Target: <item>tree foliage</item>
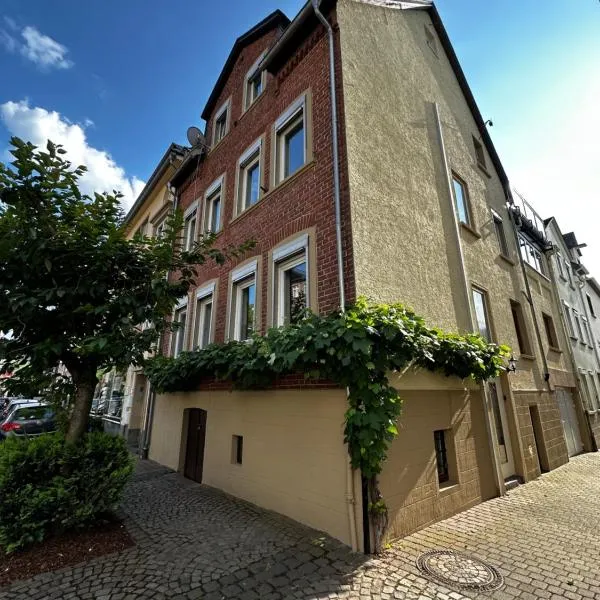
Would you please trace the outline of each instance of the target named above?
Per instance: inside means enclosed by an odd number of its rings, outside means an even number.
[[[74,440],[83,433],[91,399],[98,369],[138,364],[147,352],[155,348],[160,333],[170,328],[169,316],[178,299],[186,294],[196,275],[196,267],[210,260],[223,263],[228,255],[243,252],[250,244],[237,248],[216,249],[213,235],[202,236],[188,252],[177,243],[183,217],[177,210],[169,217],[164,235],[159,240],[139,234],[127,240],[119,193],[95,193],[92,197],[81,193],[78,182],[86,169],[82,166],[74,167],[64,158],[65,150],[49,141],[44,151],[17,138],[11,138],[12,165],[0,164],[0,331],[5,334],[0,340],[0,368],[6,373],[26,366],[31,372],[42,373],[55,369],[61,362],[69,370],[76,388],[74,418],[79,424],[69,437]],[[170,271],[179,273],[175,281],[166,277]],[[139,326],[150,322],[150,327]]]

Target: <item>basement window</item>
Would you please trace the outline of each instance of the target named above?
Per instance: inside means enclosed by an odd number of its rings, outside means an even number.
[[[243,436],[237,435],[232,435],[232,453],[231,460],[232,464],[242,465],[243,461]]]
[[[441,486],[445,487],[454,483],[451,476],[453,471],[452,456],[450,452],[452,448],[452,432],[449,428],[448,430],[440,430],[434,431],[434,441],[436,462],[438,478],[438,482]]]

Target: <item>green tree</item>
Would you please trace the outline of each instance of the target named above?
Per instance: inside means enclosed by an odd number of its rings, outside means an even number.
[[[172,328],[169,318],[178,299],[185,295],[195,279],[197,266],[209,260],[222,264],[229,256],[243,253],[251,244],[221,249],[214,248],[214,235],[201,236],[191,251],[184,251],[178,241],[183,216],[177,210],[169,217],[165,234],[159,240],[138,235],[129,241],[126,237],[119,192],[84,195],[79,188],[79,180],[86,170],[83,166],[74,167],[65,157],[66,150],[48,141],[45,151],[17,138],[11,138],[11,165],[0,164],[0,333],[0,372],[14,372],[25,367],[29,373],[43,375],[63,364],[70,373],[74,387],[74,396],[67,434],[68,441],[77,441],[86,430],[98,370],[141,363],[145,353],[155,350],[160,334]],[[170,271],[178,273],[176,280],[167,276]]]

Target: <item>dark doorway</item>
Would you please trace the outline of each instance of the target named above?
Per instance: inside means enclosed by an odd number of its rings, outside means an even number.
[[[206,428],[207,412],[202,409],[189,409],[188,414],[188,425],[186,451],[184,469],[184,476],[199,483],[202,482],[204,452]]]
[[[537,453],[541,473],[549,472],[549,466],[544,449],[541,419],[539,413],[539,409],[537,405],[530,405],[529,407],[530,415],[532,423],[535,442]]]

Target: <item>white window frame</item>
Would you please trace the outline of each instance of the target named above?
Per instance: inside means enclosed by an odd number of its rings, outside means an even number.
[[[523,261],[542,276],[546,277],[546,266],[544,263],[544,258],[543,253],[539,250],[528,240],[523,236],[519,234],[519,251]]]
[[[567,326],[567,331],[570,337],[577,340],[577,337],[572,317],[571,312],[571,308],[567,302],[563,300],[562,302],[565,319]]]
[[[187,333],[189,322],[189,313],[188,298],[187,296],[180,299],[180,300],[173,310],[172,319],[174,322],[178,314],[185,308],[186,321],[183,327],[180,327],[171,333],[171,354],[175,359],[182,352],[186,350],[187,338]],[[181,348],[179,348],[179,343],[181,339]]]
[[[485,290],[475,285],[472,285],[471,290],[471,300],[473,304],[473,315],[475,319],[474,325],[475,329],[475,332],[485,338],[481,332],[481,331],[477,317],[477,313],[475,299],[475,292],[481,295],[483,299],[483,305],[485,322],[488,332],[488,341],[492,342],[494,339],[494,335],[492,329],[488,294]]]
[[[222,228],[223,218],[224,190],[224,183],[225,175],[223,174],[212,183],[205,191],[203,203],[204,207],[203,222],[203,232],[206,233],[210,232],[215,233],[219,232]],[[219,222],[216,230],[212,231],[209,226],[212,222],[214,206],[214,201],[218,195],[220,202],[220,207]]]
[[[244,341],[248,338],[241,339],[241,301],[242,291],[254,283],[255,289],[254,318],[253,331],[256,331],[258,298],[259,291],[258,286],[258,262],[256,259],[243,265],[231,273],[231,339],[239,341]]]
[[[286,322],[285,307],[285,288],[284,284],[285,280],[285,272],[303,262],[306,264],[306,308],[311,308],[310,297],[310,275],[309,252],[309,237],[307,233],[289,242],[274,249],[272,258],[273,264],[274,282],[273,299],[275,323],[276,326],[283,326]]]
[[[452,191],[456,216],[459,222],[471,226],[472,219],[471,214],[468,187],[466,181],[456,173],[452,171]],[[456,184],[461,188],[464,206],[465,220],[461,219],[456,191]]]
[[[267,75],[266,70],[260,68],[262,62],[266,54],[265,50],[257,59],[250,68],[246,74],[244,82],[244,110],[248,110],[265,91],[267,80]],[[260,77],[262,89],[260,93],[255,98],[253,95],[253,86],[250,84],[255,80],[257,76]]]
[[[185,251],[190,251],[197,239],[198,235],[198,202],[196,201],[185,211],[184,216],[183,239],[183,247]],[[195,222],[193,236],[191,239],[188,222],[190,222],[193,218]]]
[[[305,93],[296,100],[279,116],[275,122],[274,130],[275,158],[275,184],[277,185],[298,171],[308,163],[308,143],[307,94]],[[297,169],[293,173],[285,174],[285,164],[286,160],[285,151],[285,144],[286,134],[298,124],[300,112],[302,115],[302,123],[304,139],[303,156],[303,165]]]
[[[207,345],[213,341],[213,334],[215,311],[215,283],[213,282],[197,289],[195,293],[194,337],[194,349],[202,349],[206,346],[202,345],[203,334],[206,324],[206,312],[205,307],[209,300],[212,306],[210,318],[208,325],[208,341]]]
[[[564,269],[564,260],[562,256],[559,252],[557,252],[555,257],[559,273],[559,275],[565,282],[566,280]]]
[[[262,186],[263,172],[263,152],[262,137],[251,144],[243,153],[238,160],[237,167],[237,188],[236,215],[240,214],[255,204],[259,202],[263,194]],[[258,164],[258,181],[259,183],[258,196],[255,203],[246,207],[247,183],[247,174],[250,169]]]
[[[229,132],[231,117],[231,98],[228,98],[220,107],[216,113],[213,122],[213,146],[217,145]],[[225,112],[225,125],[224,130],[222,135],[217,139],[217,124],[223,115]]]

